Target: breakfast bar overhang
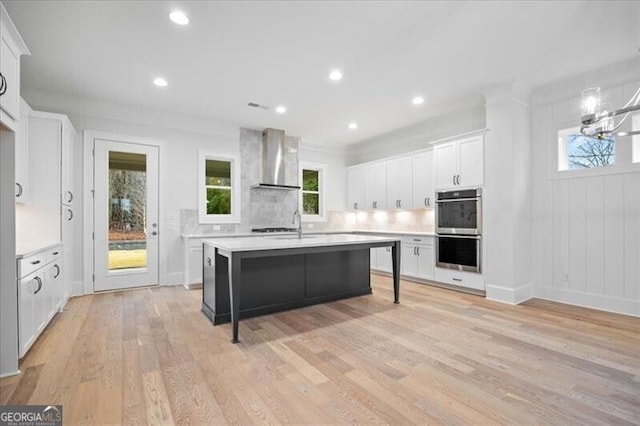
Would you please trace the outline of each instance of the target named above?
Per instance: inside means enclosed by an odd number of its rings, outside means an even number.
[[[345,234],[305,236],[284,235],[269,237],[257,237],[230,239],[213,239],[203,242],[203,290],[202,311],[215,325],[232,321],[233,344],[238,342],[239,319],[277,312],[371,293],[370,278],[370,248],[391,247],[394,294],[394,303],[399,303],[399,289],[401,241],[395,238]]]

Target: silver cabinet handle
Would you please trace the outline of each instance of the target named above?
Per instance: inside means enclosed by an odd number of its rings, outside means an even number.
[[[17,187],[17,192],[15,196],[17,197],[21,197],[23,194],[23,187],[20,183],[16,182],[15,184]]]
[[[424,206],[427,207],[429,206],[428,199],[428,197],[425,197],[424,200]]]
[[[401,200],[398,200],[398,207],[401,208]]]
[[[74,197],[73,198],[73,193],[71,191],[67,191],[68,197],[67,202],[72,202]]]
[[[32,265],[36,265],[42,262],[39,260],[35,260],[37,261],[32,261],[31,263]]]
[[[462,279],[458,278],[452,278],[453,281],[462,282]]]
[[[359,203],[355,202],[357,203],[354,203],[354,209],[358,209],[357,204]]]
[[[56,264],[53,266],[56,268],[57,272],[55,276],[54,277],[54,278],[58,278],[60,276],[61,270],[60,266]]]
[[[71,209],[67,209],[67,211],[69,214],[69,216],[67,220],[70,221],[73,219],[73,211]]]
[[[420,256],[419,248],[421,247],[416,247],[416,252],[417,256]]]
[[[453,175],[452,181],[453,179],[453,185],[456,185],[456,178],[455,180],[456,176],[457,175]]]
[[[456,179],[457,183],[457,185],[460,185],[460,175],[457,175]]]
[[[59,254],[59,252],[57,251],[52,253],[54,256]]]
[[[211,257],[207,257],[207,264],[208,266],[212,266],[212,261]]]
[[[34,293],[34,295],[41,291],[42,287],[42,279],[40,277],[36,276],[34,279],[38,282],[38,287]]]

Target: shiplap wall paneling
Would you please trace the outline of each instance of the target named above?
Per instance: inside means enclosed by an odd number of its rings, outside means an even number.
[[[569,260],[569,186],[567,180],[562,180],[554,182],[552,207],[553,211],[553,254],[553,268],[554,272],[553,287],[564,289],[568,288]]]
[[[590,230],[586,227],[586,205],[587,179],[576,179],[568,182],[569,209],[568,213],[569,233],[569,269],[568,274],[569,288],[571,291],[582,292],[586,291],[586,252],[587,234]]]
[[[625,211],[624,234],[624,281],[625,285],[623,298],[637,301],[637,310],[636,314],[640,315],[640,173],[634,173],[625,175],[624,194]]]
[[[604,265],[605,287],[605,295],[609,297],[618,298],[623,298],[624,292],[624,209],[624,175],[610,175],[604,177]]]
[[[586,292],[591,294],[604,295],[604,284],[605,280],[604,273],[604,180],[602,176],[585,179],[587,188],[585,209],[586,217],[586,260]]]

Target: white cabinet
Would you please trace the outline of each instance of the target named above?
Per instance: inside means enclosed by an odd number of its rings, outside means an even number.
[[[433,208],[435,204],[434,175],[434,170],[433,151],[430,150],[413,156],[413,208]]]
[[[67,299],[71,292],[71,282],[74,259],[73,252],[74,231],[76,220],[73,203],[73,147],[75,132],[67,116],[37,111],[30,111],[28,119],[28,140],[29,146],[28,161],[31,166],[29,172],[29,214],[20,215],[17,219],[17,238],[18,246],[40,241],[44,245],[62,241],[64,245],[63,260],[67,273],[63,275],[63,298]]]
[[[20,55],[30,55],[29,51],[2,4],[0,3],[0,86],[1,90],[0,99],[0,121],[15,132],[19,118],[20,82]]]
[[[364,179],[365,181],[365,209],[387,209],[387,187],[386,162],[382,161],[368,164],[364,167],[365,173]]]
[[[15,170],[16,202],[24,203],[28,203],[30,194],[29,187],[29,116],[31,109],[25,101],[21,97],[20,102],[19,120],[17,126],[15,137]]]
[[[61,283],[63,279],[62,262],[62,246],[58,244],[29,254],[18,259],[17,263],[18,279],[18,318],[19,356],[23,357],[63,304]]]
[[[347,208],[356,210],[359,209],[365,209],[365,166],[355,166],[347,169],[346,175],[347,183]]]
[[[485,284],[483,275],[474,273],[458,271],[456,270],[441,268],[435,268],[435,281],[460,287],[464,287],[476,290],[485,290]]]
[[[434,149],[436,177],[436,189],[460,187],[481,186],[483,183],[483,136],[478,136],[436,146]]]
[[[380,247],[378,248],[372,248],[370,253],[371,261],[371,269],[390,273],[392,272],[392,252],[391,247]]]
[[[386,185],[387,192],[386,199],[387,208],[392,209],[410,209],[414,208],[413,197],[413,161],[411,156],[390,159],[386,163],[386,176],[387,180]]]
[[[411,236],[409,237],[403,237],[402,252],[402,263],[401,268],[402,274],[408,277],[420,278],[421,279],[433,280],[434,276],[434,246],[433,237]]]

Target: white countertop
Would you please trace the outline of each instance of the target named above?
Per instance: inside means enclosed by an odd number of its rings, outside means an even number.
[[[385,230],[357,229],[352,229],[348,230],[331,230],[325,231],[319,230],[315,231],[307,230],[303,231],[303,235],[318,235],[341,234],[368,233],[366,234],[397,235],[433,236],[436,236],[435,232],[407,231]],[[260,233],[252,232],[208,232],[206,233],[184,233],[180,236],[184,239],[209,238],[224,238],[247,237],[266,237],[286,235],[296,235],[295,232]]]
[[[334,246],[374,243],[379,242],[391,242],[400,241],[396,238],[347,234],[319,235],[303,235],[301,240],[295,235],[278,235],[262,237],[231,239],[213,239],[204,241],[204,244],[214,246],[224,251],[233,252],[271,250],[313,247]]]
[[[61,246],[63,242],[55,242],[57,243],[43,244],[38,243],[22,244],[16,244],[16,259],[20,259],[24,258],[52,248],[57,246]]]

